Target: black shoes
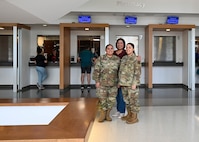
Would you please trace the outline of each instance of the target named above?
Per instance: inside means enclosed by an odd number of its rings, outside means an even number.
[[[85,88],[85,86],[83,85],[81,85],[81,90],[84,90]],[[91,86],[89,85],[88,84],[86,88],[88,89],[91,89]]]

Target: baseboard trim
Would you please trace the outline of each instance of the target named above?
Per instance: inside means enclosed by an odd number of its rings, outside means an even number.
[[[188,86],[184,84],[153,84],[153,88],[151,89],[156,88],[183,88],[188,90]],[[61,91],[65,91],[71,89],[77,89],[81,88],[81,84],[74,84],[70,85],[64,89],[59,90]],[[18,91],[23,91],[31,89],[35,89],[38,87],[35,85],[28,85],[30,86],[26,86],[22,88],[23,89]],[[59,89],[59,85],[44,85],[47,90],[47,88],[50,89]],[[0,89],[13,89],[13,85],[0,85]],[[147,88],[147,84],[142,84],[141,83],[140,88],[145,88],[150,90],[150,88]],[[95,89],[95,84],[92,84],[90,85],[92,89]],[[198,88],[199,88],[199,84],[195,84],[195,87]]]
[[[183,84],[153,84],[153,88],[184,88],[185,85]]]
[[[13,85],[0,85],[0,89],[13,89]]]
[[[81,88],[81,84],[72,84],[74,85],[69,85],[69,88],[72,89],[80,89]],[[90,85],[91,89],[95,89],[95,84],[92,84]],[[83,85],[86,87],[88,85]]]

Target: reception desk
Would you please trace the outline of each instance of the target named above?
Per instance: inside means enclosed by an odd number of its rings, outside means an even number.
[[[47,68],[48,78],[44,81],[44,85],[59,85],[60,77],[60,72],[59,63],[47,63],[49,64],[45,67]],[[73,85],[80,85],[81,83],[81,68],[79,63],[71,63],[70,68],[70,84]],[[37,73],[35,68],[35,64],[33,63],[29,63],[30,69],[30,75],[31,73],[30,80],[30,85],[35,85],[37,82]],[[95,84],[94,79],[93,81],[91,76],[91,84]],[[87,83],[86,80],[86,75],[85,78],[85,84]],[[92,68],[92,72],[91,73],[92,75],[93,70],[93,66]]]
[[[160,63],[154,63],[153,66],[153,72],[154,74],[153,79],[153,83],[156,84],[182,84],[182,73],[183,63],[162,63],[158,62]],[[47,85],[59,85],[60,74],[59,65],[58,63],[52,63],[47,66],[48,76],[47,80],[45,80],[44,84]],[[81,85],[81,68],[80,63],[71,63],[70,66],[70,85]],[[31,75],[31,79],[30,80],[32,85],[35,85],[37,81],[37,74],[35,69],[35,65],[31,65],[30,68]],[[141,84],[145,84],[145,63],[142,63],[141,83]],[[95,84],[95,82],[96,81],[92,80],[92,75],[94,68],[95,67],[92,67],[91,76],[91,84]],[[171,80],[167,80],[169,79],[164,77],[167,76],[171,76],[171,71],[173,77],[169,78]],[[85,84],[87,83],[86,76],[85,77]],[[157,74],[164,74],[164,76],[160,75]]]
[[[59,63],[57,62],[58,63],[53,63],[49,62],[47,66],[46,65],[48,75],[47,79],[42,83],[45,85],[59,85],[60,80],[60,76]],[[35,66],[36,67],[34,63],[29,63],[30,69],[30,85],[35,85],[37,83],[38,79],[36,70]]]
[[[70,78],[70,84],[73,85],[80,85],[81,83],[81,68],[80,63],[71,63],[70,68],[70,75],[71,73]],[[92,80],[93,66],[91,69],[91,84],[95,84],[95,82],[96,81]],[[87,84],[87,79],[85,75],[85,84]]]

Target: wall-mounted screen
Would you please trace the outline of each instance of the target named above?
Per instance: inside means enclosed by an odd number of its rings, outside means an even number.
[[[137,17],[131,16],[126,16],[124,20],[125,24],[137,24]]]
[[[168,16],[166,22],[166,24],[178,24],[179,20],[179,17],[175,16]]]
[[[81,15],[79,16],[78,17],[78,22],[81,23],[91,23],[91,16],[87,15]]]

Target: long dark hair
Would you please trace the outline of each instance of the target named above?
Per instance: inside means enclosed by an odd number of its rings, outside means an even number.
[[[127,45],[130,44],[133,48],[134,50],[134,44],[132,43],[127,43]],[[133,51],[133,52],[136,56],[135,51]]]
[[[40,54],[42,51],[42,47],[38,46],[37,47],[37,54]]]
[[[123,48],[124,50],[126,43],[125,45],[125,40],[122,38],[118,38],[116,42],[116,47],[118,50],[117,45],[117,43],[121,40],[123,43]]]

